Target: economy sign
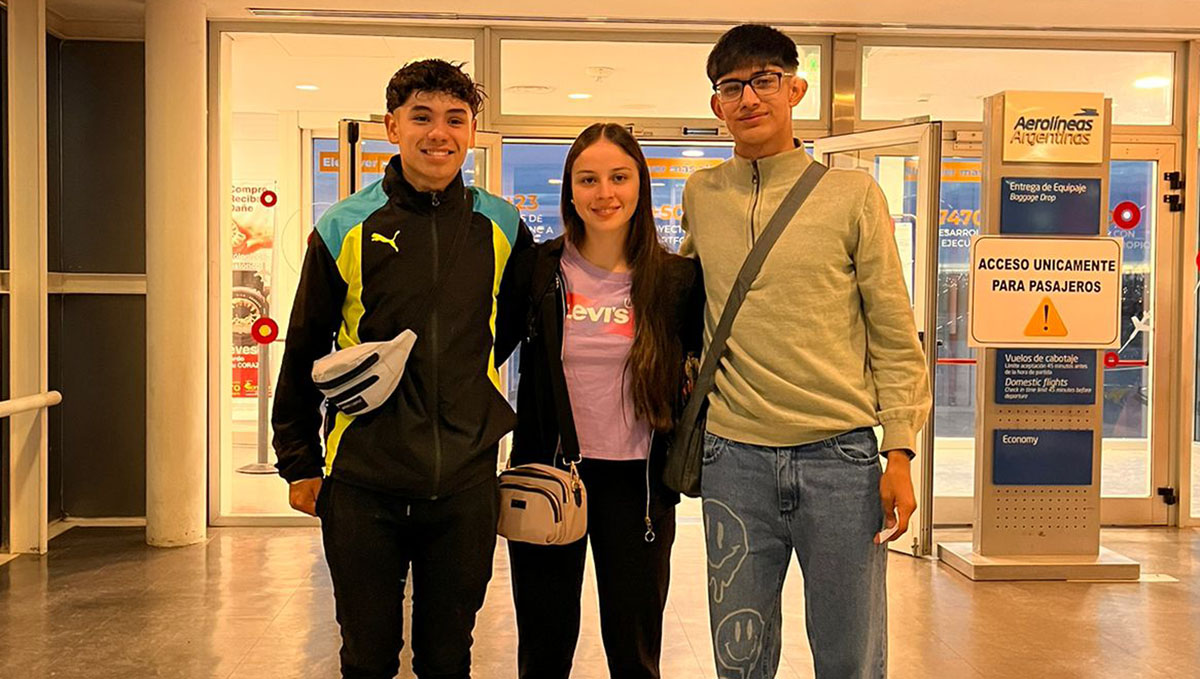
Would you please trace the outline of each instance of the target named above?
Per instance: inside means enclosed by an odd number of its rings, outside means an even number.
[[[1119,346],[1122,248],[1120,239],[1099,237],[1026,237],[985,235],[972,239],[969,288],[968,344],[975,347],[1034,348],[1064,347],[1100,349]]]
[[[1004,130],[1003,161],[1008,162],[1100,164],[1103,160],[1105,102],[1103,93],[1078,93],[1009,91],[1004,93]]]

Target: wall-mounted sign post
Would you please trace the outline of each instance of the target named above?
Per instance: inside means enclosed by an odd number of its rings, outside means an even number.
[[[1096,93],[1005,92],[988,98],[985,103],[981,234],[971,239],[969,341],[978,351],[974,528],[972,543],[940,543],[938,558],[974,580],[1044,579],[1137,580],[1140,565],[1099,545],[1103,371],[1100,350],[1119,346],[1122,243],[1107,236],[1111,101]]]

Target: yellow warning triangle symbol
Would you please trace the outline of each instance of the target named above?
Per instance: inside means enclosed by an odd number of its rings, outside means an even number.
[[[1064,337],[1069,334],[1060,315],[1049,297],[1044,297],[1038,306],[1025,329],[1024,335],[1030,337]]]

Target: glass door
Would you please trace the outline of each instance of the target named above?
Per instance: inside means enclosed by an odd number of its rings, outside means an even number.
[[[941,123],[933,122],[824,138],[816,141],[814,156],[832,168],[856,169],[870,173],[883,189],[892,214],[896,244],[906,272],[906,282],[916,323],[931,375],[937,358],[936,306],[937,298],[937,254],[938,174],[936,169],[941,166]],[[919,556],[932,554],[932,508],[935,418],[936,408],[919,436],[912,471],[918,509],[910,521],[909,537],[888,544],[893,549]]]
[[[1176,152],[1173,144],[1115,142],[1112,147],[1108,234],[1124,241],[1124,273],[1122,346],[1105,366],[1105,406],[1102,459],[1102,520],[1105,524],[1138,525],[1166,523],[1168,510],[1157,489],[1168,486],[1170,413],[1165,409],[1155,410],[1154,403],[1167,403],[1170,372],[1154,369],[1170,351],[1168,331],[1160,339],[1153,329],[1171,327],[1152,309],[1173,309],[1172,253],[1177,251],[1178,216],[1159,198],[1167,189],[1163,175],[1176,169]],[[980,232],[980,163],[978,146],[956,143],[953,151],[942,156],[936,242],[936,292],[935,319],[937,354],[933,375],[935,409],[931,419],[936,434],[932,459],[933,520],[936,525],[965,525],[973,522],[976,355],[967,345],[967,269],[970,238]],[[915,177],[910,174],[905,196],[915,196]]]
[[[1173,376],[1171,366],[1173,314],[1178,302],[1179,289],[1175,284],[1181,245],[1180,212],[1172,212],[1161,196],[1171,192],[1164,175],[1177,169],[1177,149],[1173,143],[1113,143],[1111,156],[1108,235],[1124,241],[1121,317],[1121,348],[1105,352],[1101,522],[1107,525],[1166,525],[1169,507],[1158,489],[1169,487],[1170,441],[1173,416],[1170,396]]]

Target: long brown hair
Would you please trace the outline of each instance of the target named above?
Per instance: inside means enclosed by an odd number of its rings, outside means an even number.
[[[634,312],[634,339],[626,363],[635,415],[661,432],[673,428],[673,409],[679,385],[678,377],[682,359],[682,347],[678,336],[668,325],[666,301],[658,292],[664,279],[669,253],[659,240],[652,209],[649,167],[638,143],[627,129],[614,123],[595,123],[581,133],[570,148],[565,161],[561,194],[561,208],[566,238],[578,248],[586,238],[585,226],[574,205],[571,176],[574,163],[583,150],[602,140],[612,142],[635,161],[639,175],[639,196],[625,240],[625,258],[632,271],[631,295]]]

